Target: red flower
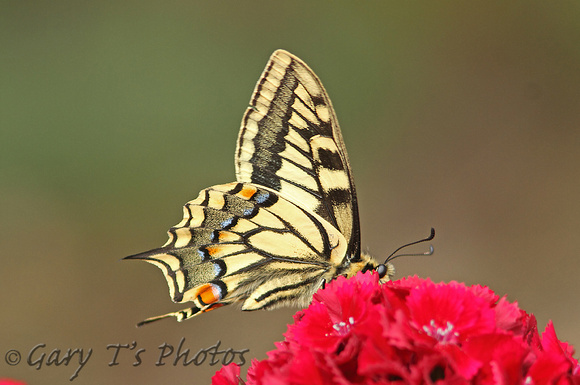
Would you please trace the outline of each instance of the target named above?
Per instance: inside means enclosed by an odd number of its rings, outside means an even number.
[[[383,384],[395,382],[411,384],[527,384],[532,385],[555,384],[580,384],[580,367],[573,355],[573,347],[557,339],[553,326],[550,322],[540,339],[535,318],[483,286],[467,286],[457,282],[435,284],[429,280],[412,277],[380,285],[376,273],[358,274],[350,280],[340,277],[315,294],[311,306],[297,313],[285,336],[286,340],[276,344],[277,350],[270,352],[266,360],[254,361],[248,371],[246,385],[307,384],[311,385],[344,384]],[[233,364],[219,371],[213,379],[215,385],[237,385],[239,381],[239,368]]]
[[[305,312],[299,312],[298,320],[294,325],[290,325],[286,337],[290,343],[297,343],[301,346],[307,346],[330,353],[339,351],[343,352],[348,344],[357,343],[350,340],[364,332],[365,327],[375,325],[367,320],[380,317],[378,307],[375,303],[380,302],[381,292],[374,275],[361,275],[361,279],[353,283],[343,277],[337,278],[332,285],[328,285],[328,290],[320,290],[314,296],[313,302]]]
[[[474,335],[492,332],[495,326],[495,314],[487,298],[476,295],[469,288],[451,281],[448,285],[427,283],[413,290],[407,298],[407,305],[410,311],[411,322],[415,327],[442,344],[452,343],[457,344]]]
[[[574,350],[569,344],[559,341],[556,336],[552,322],[550,321],[542,335],[540,351],[536,352],[537,358],[532,364],[528,372],[529,382],[536,385],[551,384],[559,384],[580,383],[580,368],[577,360],[572,357]]]
[[[242,383],[240,380],[240,368],[236,363],[232,363],[222,367],[212,378],[212,384],[217,385],[238,385]]]
[[[0,378],[0,385],[27,385],[26,383],[19,381],[11,379],[5,378]]]

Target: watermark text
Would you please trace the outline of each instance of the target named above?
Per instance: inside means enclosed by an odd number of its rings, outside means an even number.
[[[223,347],[220,340],[211,346],[193,350],[186,345],[186,340],[183,336],[177,345],[164,342],[155,349],[150,349],[139,347],[137,342],[109,344],[104,347],[110,354],[110,360],[106,365],[110,367],[121,365],[131,365],[135,367],[147,364],[158,366],[170,365],[177,366],[226,365],[233,362],[243,366],[246,362],[244,355],[250,349],[234,349],[230,347]],[[24,363],[22,358],[25,358],[25,364],[37,370],[54,367],[69,367],[73,371],[69,378],[70,382],[79,376],[80,371],[89,363],[93,353],[93,348],[70,348],[66,349],[56,348],[50,348],[44,343],[39,343],[27,350],[23,357],[21,351],[14,349],[7,350],[4,357],[7,365],[14,366]]]

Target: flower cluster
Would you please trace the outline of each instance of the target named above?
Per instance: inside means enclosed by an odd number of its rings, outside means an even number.
[[[466,286],[460,283],[436,284],[429,280],[412,277],[380,285],[376,273],[359,274],[351,279],[339,278],[316,293],[310,306],[294,315],[295,323],[288,328],[285,341],[276,344],[277,350],[270,352],[267,359],[260,361],[254,360],[247,374],[246,385],[310,384],[384,384],[394,382],[413,384],[521,384],[532,385],[555,384],[580,384],[580,367],[571,346],[558,340],[551,321],[540,338],[535,318],[483,286]],[[244,383],[240,378],[240,368],[233,363],[219,370],[212,379],[212,385],[236,385]]]

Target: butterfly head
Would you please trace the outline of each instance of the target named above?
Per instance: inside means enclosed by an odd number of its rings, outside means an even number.
[[[371,271],[375,271],[379,275],[380,283],[384,283],[391,280],[394,276],[395,272],[395,268],[392,264],[387,262],[383,263],[378,263],[374,258],[369,255],[365,253],[361,253],[360,259],[357,261],[352,261],[346,274],[348,278],[349,277],[353,276],[359,271],[363,272]]]

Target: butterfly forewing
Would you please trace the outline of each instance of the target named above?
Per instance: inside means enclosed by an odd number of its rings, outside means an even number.
[[[272,55],[257,85],[242,122],[236,154],[236,173],[238,181],[257,184],[271,188],[306,209],[318,214],[336,227],[348,241],[347,255],[352,259],[357,260],[360,254],[360,241],[358,209],[354,184],[345,147],[332,104],[320,80],[304,62],[286,51],[279,50]]]

